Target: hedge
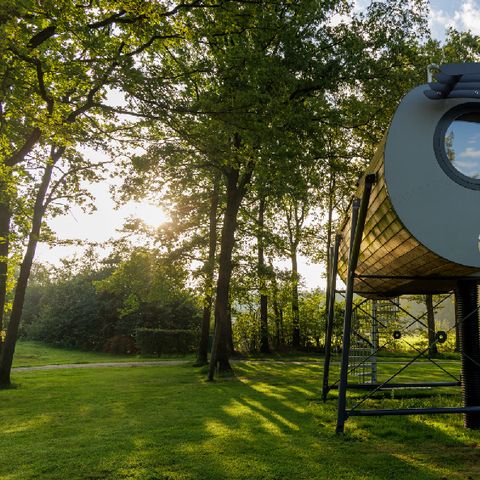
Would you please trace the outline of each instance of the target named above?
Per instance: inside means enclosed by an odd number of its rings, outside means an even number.
[[[145,354],[158,355],[175,353],[180,354],[185,354],[195,351],[198,345],[198,332],[193,330],[138,328],[136,334],[136,345],[141,354]]]

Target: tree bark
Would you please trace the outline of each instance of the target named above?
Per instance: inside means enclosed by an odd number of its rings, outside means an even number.
[[[216,368],[221,372],[232,372],[229,360],[228,335],[228,320],[229,297],[232,268],[232,254],[235,242],[235,233],[237,226],[237,216],[241,202],[246,192],[246,187],[250,181],[253,170],[253,165],[248,168],[241,178],[239,169],[229,168],[225,171],[227,184],[226,193],[226,207],[223,220],[220,248],[219,266],[215,302],[215,330],[208,376],[209,381],[213,380]]]
[[[258,223],[257,245],[258,249],[258,267],[257,265],[259,279],[260,301],[260,352],[265,353],[270,353],[268,333],[268,297],[266,294],[265,268],[264,247],[264,222],[265,200],[262,195],[259,202]]]
[[[1,354],[3,343],[2,337],[6,298],[7,284],[9,245],[11,211],[7,202],[5,202],[0,204],[0,354]]]
[[[335,182],[335,175],[331,166],[330,167],[329,195],[328,217],[327,224],[327,232],[326,255],[326,263],[327,281],[328,281],[330,273],[331,264],[332,260],[330,255],[330,251],[332,243],[333,217],[334,202]],[[329,307],[329,298],[327,294],[326,301],[326,310],[328,313]],[[328,287],[327,290],[328,293]]]
[[[279,312],[279,316],[280,336],[280,345],[283,346],[285,345],[284,324],[283,321],[283,309],[284,308],[280,307]]]
[[[270,262],[270,266],[272,274],[272,303],[274,315],[275,323],[275,348],[278,349],[283,343],[282,321],[281,314],[281,309],[278,300],[278,287],[277,283],[276,274],[274,270],[272,262]]]
[[[429,352],[429,356],[435,356],[438,352],[437,346],[435,342],[436,339],[435,322],[433,303],[433,298],[431,294],[427,294],[429,295],[425,295],[425,303],[427,311],[427,322],[428,332]]]
[[[292,344],[294,348],[300,348],[300,330],[299,307],[298,280],[298,274],[297,253],[296,248],[292,246],[291,254],[291,258],[292,270],[291,274],[292,290],[292,321],[293,325],[292,340]]]
[[[227,326],[226,335],[226,341],[228,352],[229,355],[233,355],[235,352],[233,338],[233,327],[232,322],[231,307],[231,303],[229,302],[228,306],[227,315],[227,319],[226,328]]]
[[[49,160],[46,165],[42,179],[37,192],[33,211],[32,224],[27,246],[20,269],[14,296],[13,305],[5,340],[0,357],[0,387],[8,387],[11,383],[10,375],[18,332],[22,314],[26,291],[33,261],[40,234],[42,221],[45,210],[44,204],[48,188],[50,183],[55,162],[62,156],[65,149],[63,147],[55,151],[52,147],[52,153]]]
[[[215,258],[217,242],[217,212],[219,200],[219,181],[216,177],[214,181],[212,193],[210,200],[209,221],[209,244],[208,257],[204,267],[205,273],[205,279],[202,324],[201,335],[197,360],[196,365],[204,365],[208,363],[208,347],[210,331],[211,315],[213,300],[213,287],[215,264]]]
[[[8,264],[10,228],[10,223],[12,214],[9,196],[7,192],[8,188],[7,182],[1,182],[0,185],[0,355],[3,347],[2,337],[5,309],[7,287],[8,275]],[[41,136],[41,130],[36,126],[25,138],[23,144],[9,157],[4,160],[5,166],[12,167],[23,161],[39,141]]]
[[[278,302],[274,295],[273,302],[273,306],[275,322],[275,346],[277,350],[280,346],[281,344],[280,325],[280,309],[278,305]]]

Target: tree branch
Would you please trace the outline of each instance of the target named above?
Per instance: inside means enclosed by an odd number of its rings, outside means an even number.
[[[35,127],[30,134],[26,137],[24,142],[22,146],[7,159],[5,160],[5,164],[11,167],[23,161],[33,148],[40,138],[41,132],[39,128]]]
[[[32,49],[32,50],[36,48],[53,36],[55,35],[56,31],[56,25],[50,25],[32,37],[27,44],[27,48]]]

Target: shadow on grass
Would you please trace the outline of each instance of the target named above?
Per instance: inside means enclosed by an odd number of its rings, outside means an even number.
[[[347,433],[340,437],[335,434],[336,398],[320,404],[321,368],[316,365],[281,365],[244,362],[236,365],[236,378],[207,383],[201,371],[188,366],[141,369],[125,369],[31,373],[22,377],[22,389],[0,393],[4,413],[12,425],[12,432],[0,439],[0,449],[10,461],[0,465],[0,477],[13,480],[33,478],[178,480],[253,479],[455,479],[478,478],[477,450],[471,446],[480,440],[478,433],[463,430],[460,417],[392,417],[351,419],[347,424]],[[452,402],[457,400],[458,394],[446,398]],[[447,401],[443,396],[432,401]],[[387,403],[399,402],[386,398]],[[412,397],[407,402],[420,400]]]

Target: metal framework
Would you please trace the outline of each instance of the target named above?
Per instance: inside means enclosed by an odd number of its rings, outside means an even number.
[[[338,292],[336,285],[339,249],[342,239],[340,235],[336,235],[334,244],[330,251],[330,268],[327,281],[327,320],[322,398],[326,401],[329,391],[338,388],[338,405],[336,433],[343,433],[346,420],[350,417],[359,416],[407,415],[428,414],[446,414],[461,413],[465,415],[465,427],[470,428],[480,428],[480,358],[479,307],[477,299],[477,281],[471,278],[455,277],[457,288],[455,292],[456,306],[455,325],[444,334],[459,328],[461,343],[462,365],[462,381],[444,368],[433,359],[427,357],[433,364],[453,379],[448,382],[434,382],[396,383],[392,382],[398,375],[428,352],[432,345],[442,342],[442,337],[437,335],[436,340],[423,350],[409,344],[417,352],[414,357],[383,382],[376,381],[376,371],[372,373],[370,382],[356,383],[348,383],[348,375],[360,369],[368,362],[372,362],[378,352],[389,345],[393,338],[379,346],[373,325],[370,354],[363,355],[359,362],[350,367],[352,336],[359,334],[352,329],[352,324],[356,310],[360,310],[380,326],[385,326],[374,312],[370,313],[363,308],[364,302],[355,305],[353,301],[354,291],[354,280],[372,278],[368,275],[356,275],[356,271],[369,200],[372,187],[375,182],[375,175],[366,175],[365,186],[361,200],[355,198],[352,204],[352,223],[349,246],[349,257],[345,296],[345,309],[343,327],[342,353],[339,379],[330,385],[331,346],[334,323],[335,299]],[[389,388],[450,387],[462,386],[464,401],[464,407],[377,409],[365,409],[359,408],[378,391]],[[347,391],[350,388],[369,390],[353,407],[347,409]],[[407,330],[415,323],[428,327],[422,320],[425,314],[417,318],[399,305],[395,300],[389,299],[398,309],[411,318],[411,322],[403,329]],[[436,306],[440,305],[449,297],[444,297]],[[432,277],[420,277],[424,279],[435,279]]]

